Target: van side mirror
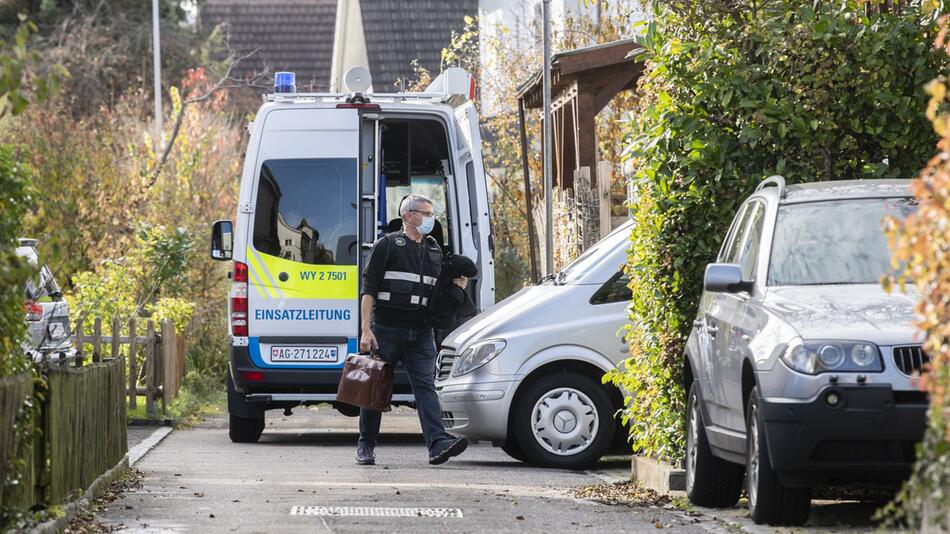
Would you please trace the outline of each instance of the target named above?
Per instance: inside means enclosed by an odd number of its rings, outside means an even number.
[[[211,259],[222,261],[231,259],[233,250],[233,223],[229,220],[219,220],[214,222],[212,230],[211,243]]]
[[[741,266],[734,264],[711,263],[707,265],[704,277],[704,290],[717,293],[735,293],[746,292],[751,293],[754,286],[753,282],[742,280]]]

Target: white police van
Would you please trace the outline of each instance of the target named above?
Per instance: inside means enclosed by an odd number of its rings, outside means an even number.
[[[370,86],[368,70],[354,67],[345,77],[349,94],[297,94],[292,73],[276,73],[274,95],[268,95],[249,128],[251,133],[243,170],[236,221],[215,221],[212,233],[211,256],[217,260],[233,260],[229,306],[231,348],[228,396],[231,441],[252,443],[261,437],[265,410],[333,401],[345,355],[357,351],[359,332],[359,297],[362,267],[376,238],[401,227],[399,200],[413,192],[433,198],[437,222],[431,235],[447,250],[474,259],[481,274],[468,285],[479,310],[494,303],[493,250],[477,113],[471,101],[475,83],[463,69],[449,68],[422,93],[363,93]],[[411,403],[413,399],[406,375],[397,370],[394,403]],[[338,404],[339,411],[355,416],[357,409]]]

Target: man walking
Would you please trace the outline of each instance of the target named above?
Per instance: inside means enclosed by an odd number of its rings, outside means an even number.
[[[428,236],[435,223],[432,200],[413,193],[402,201],[399,212],[403,222],[403,229],[380,238],[373,246],[364,273],[361,301],[361,326],[360,351],[378,350],[379,357],[394,365],[401,361],[406,368],[415,399],[419,418],[429,453],[429,464],[438,465],[462,453],[467,446],[467,439],[450,437],[444,430],[439,401],[434,385],[436,352],[432,330],[425,317],[441,269],[442,251],[435,239]],[[357,464],[375,465],[375,447],[381,420],[381,412],[360,409],[360,434],[357,450]],[[468,281],[463,278],[456,281],[462,288]]]

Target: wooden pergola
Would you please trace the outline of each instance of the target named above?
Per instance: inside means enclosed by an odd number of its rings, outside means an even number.
[[[582,176],[586,178],[591,189],[596,190],[598,186],[597,166],[598,162],[595,118],[618,92],[635,88],[644,67],[642,62],[631,57],[631,52],[640,47],[632,38],[558,53],[553,56],[551,62],[551,96],[553,184],[562,190],[575,188],[575,179]],[[527,152],[528,142],[525,125],[526,109],[543,108],[543,74],[541,70],[520,86],[518,93],[523,173],[525,186],[530,239],[532,276],[537,280],[537,258],[535,252],[535,233],[533,228],[530,184]]]

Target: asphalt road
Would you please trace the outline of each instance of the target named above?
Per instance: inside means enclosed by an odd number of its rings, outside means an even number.
[[[354,461],[357,420],[340,416],[331,408],[295,410],[292,417],[283,417],[280,412],[269,412],[266,432],[258,444],[232,444],[227,437],[227,417],[217,416],[194,428],[171,433],[135,465],[144,473],[142,485],[103,508],[98,519],[104,524],[137,532],[499,532],[652,532],[661,527],[681,532],[724,532],[723,524],[713,519],[691,516],[677,510],[652,507],[609,506],[571,497],[570,489],[628,475],[629,459],[602,462],[595,471],[577,472],[536,468],[513,460],[489,444],[473,444],[464,455],[438,467],[429,466],[415,413],[407,410],[384,415],[377,466],[357,466]]]

